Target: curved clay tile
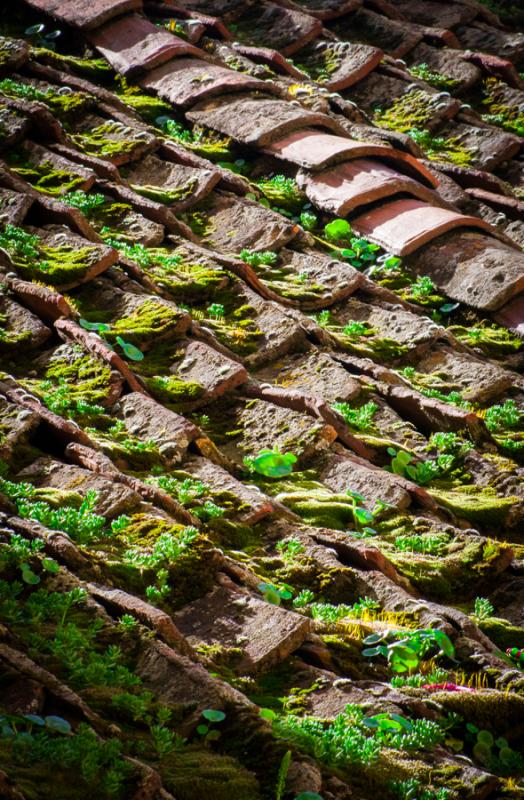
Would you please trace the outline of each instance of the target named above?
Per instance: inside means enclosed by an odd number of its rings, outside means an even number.
[[[90,41],[109,63],[115,71],[123,75],[129,75],[140,70],[152,69],[176,57],[187,55],[203,56],[203,51],[164,29],[137,15],[133,14],[111,21],[89,36]]]
[[[48,14],[67,24],[87,30],[93,29],[124,13],[142,9],[142,0],[26,0],[27,4],[35,10]]]
[[[344,216],[359,207],[396,194],[406,193],[434,205],[443,205],[442,199],[433,191],[420,183],[377,161],[369,159],[355,159],[319,173],[306,173],[301,170],[297,176],[298,185],[305,193],[309,200],[323,210],[331,212],[339,216]]]
[[[362,0],[276,0],[278,4],[287,8],[293,9],[305,12],[322,20],[328,20],[337,18],[356,10],[362,5]]]
[[[314,170],[320,170],[332,165],[351,159],[373,157],[402,162],[402,168],[434,187],[438,186],[438,180],[422,163],[411,155],[384,145],[368,142],[358,141],[309,129],[296,131],[264,147],[264,152],[303,167]]]
[[[139,83],[143,88],[156,91],[161,98],[166,100],[177,106],[186,107],[209,98],[229,92],[256,90],[270,92],[272,87],[261,80],[197,58],[181,58],[163,65],[155,69],[143,78]]]
[[[244,144],[261,147],[267,146],[276,139],[289,136],[293,131],[314,126],[325,128],[343,136],[345,131],[336,120],[325,114],[311,111],[296,103],[292,103],[276,98],[250,95],[234,96],[229,95],[199,104],[186,113],[186,118],[192,122],[204,125],[227,135]]]
[[[455,228],[462,227],[474,227],[495,235],[494,229],[486,222],[476,217],[463,215],[447,209],[431,206],[418,200],[400,199],[371,210],[351,222],[353,227],[361,234],[398,256],[408,255],[438,236]]]

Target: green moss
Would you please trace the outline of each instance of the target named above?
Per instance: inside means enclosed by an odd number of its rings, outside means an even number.
[[[51,410],[67,416],[74,416],[93,413],[94,408],[106,404],[111,388],[111,369],[107,364],[87,354],[77,345],[59,347],[56,355],[52,356],[41,378],[22,380],[23,385],[40,396]]]
[[[0,313],[0,349],[10,348],[16,345],[19,346],[24,344],[28,344],[31,340],[32,334],[31,330],[15,330],[10,325],[6,314]]]
[[[524,342],[506,329],[493,324],[482,324],[478,326],[469,327],[457,325],[448,327],[448,330],[460,341],[471,347],[478,347],[488,356],[496,357],[511,354],[520,351],[524,346]]]
[[[443,490],[429,489],[431,495],[440,503],[458,516],[482,526],[497,525],[503,524],[513,506],[519,503],[519,499],[515,497],[501,497],[490,487],[463,486],[455,490]]]
[[[508,88],[506,84],[494,78],[487,78],[483,86],[484,98],[482,102],[487,108],[487,114],[483,115],[483,120],[487,122],[498,126],[506,130],[519,136],[524,136],[524,114],[522,110],[522,106],[511,106],[507,104],[504,98],[504,94]]]
[[[196,797],[218,800],[261,800],[260,788],[256,777],[242,766],[236,759],[214,753],[208,749],[202,750],[187,750],[173,754],[162,763],[162,776],[165,787],[175,795],[178,800],[192,800]]]
[[[204,387],[197,383],[192,381],[185,381],[174,375],[167,376],[163,375],[157,375],[145,379],[146,386],[156,399],[163,403],[174,404],[181,404],[194,401],[201,397],[205,392]]]
[[[71,139],[78,148],[87,154],[102,158],[109,159],[113,157],[134,152],[140,145],[140,139],[136,138],[128,138],[128,134],[123,131],[128,129],[121,123],[116,121],[109,121],[95,127],[89,131],[85,131],[75,134],[71,134]]]
[[[11,169],[18,175],[29,183],[40,192],[50,195],[60,195],[72,191],[86,182],[83,177],[70,171],[57,169],[48,161],[37,164],[32,163],[28,153],[22,149],[17,151],[13,151],[7,155],[7,161]]]
[[[172,189],[168,189],[157,186],[151,185],[131,184],[131,188],[139,194],[157,202],[168,205],[181,202],[189,198],[194,191],[197,185],[197,178],[191,178],[183,186]]]
[[[133,344],[137,345],[147,340],[165,336],[171,334],[175,334],[178,330],[181,314],[179,310],[156,299],[148,299],[129,314],[113,322],[111,330],[106,333],[106,337],[111,341],[115,341],[118,335]]]
[[[385,109],[379,109],[375,112],[374,121],[378,126],[406,133],[413,129],[425,129],[431,122],[435,113],[435,102],[432,96],[422,90],[415,90],[397,98]]]
[[[524,629],[520,627],[513,625],[505,619],[494,617],[481,620],[478,624],[481,629],[500,649],[504,651],[508,648],[513,647],[524,648]]]
[[[0,83],[0,92],[10,97],[40,102],[47,106],[54,115],[62,119],[80,111],[94,102],[94,98],[83,92],[75,92],[66,87],[54,87],[50,85],[44,89],[40,88],[33,84],[16,81],[6,77]]]
[[[58,69],[69,71],[98,80],[102,80],[113,73],[112,69],[104,59],[100,58],[82,58],[60,53],[46,48],[38,46],[32,48],[32,55],[38,59],[54,66]]]
[[[458,137],[441,137],[430,134],[429,131],[414,128],[407,131],[408,135],[423,149],[426,156],[429,160],[437,162],[446,162],[455,164],[459,166],[467,167],[471,165],[474,154],[461,144]]]

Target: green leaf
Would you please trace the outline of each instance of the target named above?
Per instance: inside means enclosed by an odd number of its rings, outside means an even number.
[[[58,716],[45,716],[45,725],[48,729],[65,735],[71,733],[71,727],[70,723],[66,720]]]
[[[300,794],[296,795],[294,800],[323,800],[322,796],[315,792],[305,791],[307,792],[301,792]]]
[[[22,568],[22,579],[26,584],[31,585],[35,585],[40,583],[40,577],[34,573],[31,569],[27,564],[23,564],[21,568]]]
[[[272,721],[277,718],[277,714],[272,710],[267,708],[262,708],[261,710],[260,708],[259,716],[264,719],[268,721]]]
[[[379,646],[375,647],[369,648],[367,648],[362,651],[362,655],[365,657],[375,657],[375,656],[383,654],[383,648]]]
[[[24,713],[23,718],[31,723],[31,724],[40,726],[44,726],[45,722],[44,718],[38,715],[32,714],[25,714]]]
[[[384,636],[380,633],[373,633],[366,637],[363,641],[364,644],[369,645],[375,644],[383,640]]]
[[[454,659],[455,655],[455,649],[453,644],[449,638],[444,632],[439,630],[434,630],[434,636],[435,640],[442,651],[448,658]]]
[[[494,738],[490,732],[486,730],[480,730],[477,736],[478,743],[486,746],[491,748],[494,743]]]
[[[202,716],[209,721],[214,722],[221,722],[226,718],[226,714],[222,711],[213,709],[207,709],[202,712]]]
[[[197,731],[200,735],[204,735],[208,733],[210,727],[204,724],[201,724],[197,726]]]
[[[50,558],[44,558],[42,561],[43,568],[47,571],[53,574],[58,573],[60,568],[58,563],[54,559]]]
[[[329,223],[324,228],[324,234],[329,241],[337,241],[349,237],[352,231],[350,224],[346,220],[340,219],[336,219]]]
[[[80,326],[85,329],[91,331],[95,331],[101,333],[110,330],[111,326],[105,323],[91,322],[82,318],[79,321]]]
[[[251,467],[257,472],[267,477],[282,477],[290,474],[293,470],[293,464],[297,461],[297,457],[291,453],[282,454],[277,451],[264,450],[256,457],[251,462]]]
[[[116,336],[116,340],[122,349],[126,357],[134,361],[140,361],[144,359],[144,355],[141,350],[140,350],[132,344],[123,340],[120,336]]]

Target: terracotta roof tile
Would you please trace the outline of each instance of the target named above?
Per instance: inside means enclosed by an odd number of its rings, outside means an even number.
[[[524,339],[524,296],[520,296],[504,305],[494,316],[497,321],[500,324],[508,328]]]
[[[434,187],[438,186],[438,180],[430,171],[411,155],[384,145],[355,140],[308,129],[292,133],[264,147],[264,151],[269,154],[298,165],[309,169],[318,170],[350,159],[371,157],[385,159],[393,163],[400,162],[399,166]]]
[[[90,41],[119,74],[129,75],[137,71],[151,69],[173,58],[185,55],[204,55],[200,49],[137,15],[133,14],[113,20],[91,34]]]
[[[329,25],[341,38],[363,40],[382,49],[395,58],[401,58],[418,44],[422,39],[423,35],[421,31],[412,27],[409,23],[401,21],[395,21],[363,8],[354,13],[334,22]]]
[[[330,20],[344,15],[359,8],[362,4],[362,0],[279,0],[280,5],[302,11],[323,20]]]
[[[325,39],[320,39],[313,42],[297,54],[296,61],[307,69],[314,79],[331,90],[337,92],[347,88],[361,80],[374,69],[382,61],[383,51],[379,48],[364,44],[348,42],[335,42]],[[327,70],[329,74],[327,78],[322,74]]]
[[[400,199],[371,210],[351,222],[357,231],[396,255],[401,256],[411,253],[441,234],[458,227],[471,227],[494,233],[490,225],[476,217],[466,216],[450,210],[431,206],[418,200]]]
[[[259,2],[249,7],[244,14],[235,20],[232,37],[240,39],[248,43],[260,44],[267,47],[273,47],[279,50],[283,56],[290,56],[320,34],[322,30],[322,23],[314,17],[304,13],[277,5],[271,2]]]
[[[476,22],[470,25],[458,28],[456,32],[462,47],[487,52],[509,60],[516,64],[524,60],[524,34],[520,32],[504,31],[498,30],[482,22]]]
[[[337,121],[325,114],[311,111],[303,107],[298,103],[290,103],[274,97],[252,96],[227,96],[200,103],[189,111],[186,116],[190,121],[207,126],[227,135],[244,144],[263,147],[275,140],[299,129],[315,127],[326,128],[339,134],[343,134],[343,130]]]
[[[400,193],[406,193],[432,204],[441,206],[442,202],[434,192],[420,183],[377,161],[362,158],[347,161],[330,169],[317,173],[300,172],[297,178],[298,185],[306,194],[309,200],[320,208],[343,217],[360,206]]]
[[[142,6],[142,0],[25,0],[35,10],[49,14],[66,23],[86,30],[93,29],[118,16],[131,11],[140,10]]]
[[[229,92],[234,92],[254,90],[267,91],[271,89],[263,82],[253,77],[236,72],[230,69],[195,58],[179,58],[155,69],[141,80],[140,84],[143,88],[156,91],[159,96],[178,106],[186,107],[209,98]]]

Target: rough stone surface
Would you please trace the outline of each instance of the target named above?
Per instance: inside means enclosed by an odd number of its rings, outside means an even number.
[[[319,352],[315,349],[304,355],[298,354],[288,356],[281,362],[276,362],[269,368],[264,369],[257,373],[257,380],[273,383],[283,388],[298,389],[323,398],[328,402],[343,401],[348,401],[357,397],[360,392],[360,384],[350,373],[328,355]]]
[[[397,476],[379,469],[368,467],[350,458],[338,455],[331,455],[319,472],[319,480],[336,493],[344,493],[349,490],[362,494],[367,499],[363,505],[371,509],[375,507],[377,499],[385,502],[400,510],[408,507],[411,501],[409,493],[405,489]]]
[[[303,643],[310,629],[310,620],[293,612],[287,612],[254,596],[232,592],[220,587],[173,615],[174,621],[191,644],[203,644],[219,646],[225,648],[240,648],[240,669],[247,673],[252,673],[277,664],[284,660]]]
[[[461,392],[465,400],[480,403],[487,403],[493,400],[514,384],[515,380],[514,374],[493,364],[484,363],[468,355],[460,354],[446,348],[442,348],[425,357],[416,367],[419,372],[441,376],[446,382],[450,390],[457,390]]]
[[[335,312],[338,325],[344,325],[354,320],[368,323],[370,327],[376,330],[378,336],[392,339],[400,344],[412,349],[430,345],[437,339],[444,334],[444,329],[433,322],[427,317],[416,315],[400,307],[386,304],[382,307],[371,303],[364,303],[351,297],[346,302],[342,310]]]
[[[292,240],[299,231],[298,227],[283,217],[253,201],[239,198],[231,194],[220,194],[215,193],[204,208],[208,229],[202,240],[205,244],[222,252],[232,255],[238,255],[242,249],[269,250],[278,250]]]
[[[481,127],[475,127],[454,122],[438,133],[444,137],[456,139],[458,144],[472,154],[471,165],[482,170],[491,171],[500,164],[514,157],[519,151],[521,147],[521,138],[495,128]]]
[[[317,299],[307,296],[300,300],[301,307],[310,308],[325,307],[342,300],[355,292],[363,283],[362,274],[345,262],[339,261],[324,254],[312,250],[296,251],[285,248],[278,253],[282,263],[286,269],[291,268],[295,275],[308,277],[304,289],[309,283],[316,288]]]
[[[203,342],[191,340],[182,340],[177,350],[177,357],[168,371],[185,381],[198,383],[204,390],[203,397],[199,399],[195,406],[196,407],[233,390],[247,381],[248,374],[245,368],[237,362],[227,358]]]
[[[189,472],[192,476],[218,492],[225,491],[235,496],[242,506],[239,512],[239,518],[245,524],[254,524],[273,512],[274,508],[270,498],[265,496],[257,487],[241,483],[223,468],[207,459],[198,457],[192,457],[184,462],[183,467],[184,471]]]
[[[447,48],[433,47],[422,41],[410,54],[410,61],[413,65],[426,64],[431,70],[457,82],[453,86],[453,92],[464,91],[470,88],[480,81],[482,73],[478,66],[465,60],[463,51]],[[445,9],[451,9],[452,13],[457,13],[457,7],[446,4]],[[416,6],[420,8],[418,1]]]
[[[141,500],[139,495],[122,484],[108,479],[84,469],[57,461],[47,457],[41,457],[34,461],[30,466],[23,469],[18,475],[19,480],[29,481],[39,488],[49,488],[78,493],[82,499],[88,490],[96,492],[95,512],[111,519],[139,507]]]
[[[6,318],[1,324],[1,328],[7,333],[0,338],[0,352],[14,352],[38,347],[51,336],[51,331],[37,316],[0,291],[0,314]]]
[[[364,44],[344,42],[336,42],[322,39],[313,42],[296,57],[301,66],[312,72],[317,81],[334,92],[343,90],[357,83],[373,70],[382,61],[383,53],[381,49]],[[326,64],[330,64],[327,70],[328,75],[325,77]]]
[[[250,7],[236,22],[236,35],[250,39],[254,35],[255,41],[279,50],[285,56],[289,56],[299,50],[321,32],[322,28],[321,22],[312,16],[269,2],[264,2]]]
[[[128,431],[144,440],[153,440],[160,448],[163,455],[172,462],[180,461],[190,444],[199,434],[198,428],[183,417],[165,408],[154,400],[139,393],[131,393],[122,398],[120,402],[120,410]]]
[[[517,32],[497,30],[483,22],[475,21],[472,25],[458,27],[455,32],[459,39],[462,47],[474,50],[485,51],[507,59],[516,64],[522,61],[524,57],[524,34]]]
[[[334,24],[335,31],[344,38],[354,38],[363,39],[371,44],[381,48],[395,58],[401,58],[418,44],[422,38],[422,32],[406,23],[386,18],[369,10],[361,8],[352,15]]]
[[[0,221],[4,224],[10,224],[18,226],[23,222],[27,213],[33,204],[34,200],[32,196],[18,192],[14,192],[8,189],[0,188]]]
[[[155,190],[159,192],[174,192],[180,197],[167,204],[175,211],[181,211],[194,205],[208,195],[220,180],[220,173],[211,169],[200,169],[164,161],[153,155],[148,155],[127,175],[127,180],[134,190],[147,195],[148,190]]]
[[[453,299],[483,310],[496,311],[524,290],[524,255],[506,246],[495,239],[473,233],[459,232],[451,236],[441,237],[412,258],[417,269],[431,277],[437,287]]]

